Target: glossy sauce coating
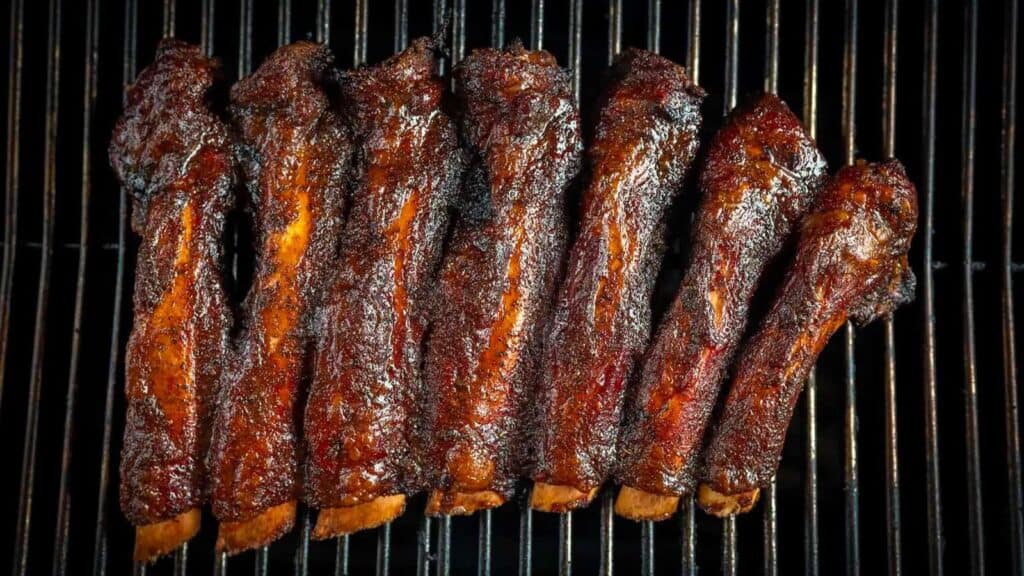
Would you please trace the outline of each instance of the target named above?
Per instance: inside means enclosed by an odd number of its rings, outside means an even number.
[[[718,493],[728,495],[754,490],[767,484],[776,471],[793,409],[809,372],[829,337],[850,318],[862,324],[892,312],[896,307],[913,299],[914,277],[906,258],[917,223],[916,191],[898,160],[877,164],[860,164],[843,168],[826,187],[815,210],[802,223],[796,255],[769,313],[739,356],[736,373],[725,401],[723,411],[705,454],[705,481]]]
[[[213,508],[222,523],[246,521],[271,508],[296,500],[300,493],[298,452],[301,417],[301,389],[309,356],[311,319],[328,276],[336,267],[338,247],[343,222],[350,151],[350,141],[326,93],[333,88],[332,56],[325,47],[305,41],[280,48],[252,75],[240,81],[232,89],[230,111],[241,141],[240,154],[250,194],[256,229],[256,272],[244,306],[244,330],[236,357],[224,378],[210,458],[213,472]],[[230,552],[266,543],[226,541]],[[290,527],[290,519],[262,536],[271,540]]]
[[[467,179],[466,196],[442,269],[426,366],[429,394],[429,435],[426,447],[434,491],[430,512],[465,513],[499,504],[510,496],[516,476],[523,471],[524,433],[530,429],[524,402],[535,381],[541,334],[553,298],[566,244],[564,204],[566,190],[579,170],[581,149],[579,116],[568,77],[548,52],[529,52],[517,43],[507,50],[483,49],[475,51],[454,70],[458,93],[465,109],[464,136],[478,157]]]
[[[414,41],[409,49],[378,66],[346,73],[342,82],[342,103],[354,124],[354,137],[360,141],[354,175],[358,182],[343,238],[340,266],[328,290],[319,325],[314,377],[306,412],[307,445],[307,500],[316,507],[351,506],[383,496],[416,492],[419,485],[419,455],[413,446],[422,393],[421,365],[427,291],[439,264],[451,207],[458,191],[463,164],[455,125],[442,108],[446,85],[437,76],[433,42],[425,38]]]
[[[223,233],[226,215],[232,206],[235,175],[231,144],[226,127],[211,111],[206,98],[218,72],[218,62],[204,57],[198,47],[167,39],[160,44],[155,61],[141,73],[129,91],[125,112],[115,127],[110,148],[110,162],[133,200],[132,229],[140,236],[134,297],[134,320],[125,358],[127,412],[121,461],[120,501],[123,512],[135,526],[167,521],[203,504],[205,478],[204,455],[208,446],[211,409],[226,350],[231,317],[223,285]]]
[[[583,198],[580,231],[570,252],[566,278],[560,289],[543,356],[538,399],[541,405],[539,460],[535,480],[549,484],[569,486],[585,494],[600,486],[611,472],[615,459],[625,387],[650,336],[651,294],[665,248],[665,229],[668,210],[680,189],[697,150],[704,92],[686,76],[684,68],[652,53],[630,49],[618,56],[604,97],[595,137],[588,151],[591,170],[590,182]]]
[[[742,335],[752,297],[767,264],[778,253],[795,226],[812,205],[825,177],[825,161],[787,106],[774,95],[764,95],[752,103],[733,112],[710,146],[700,181],[702,198],[693,235],[690,263],[679,290],[646,355],[641,373],[636,409],[628,423],[621,446],[625,464],[619,476],[622,484],[653,494],[677,496],[693,489],[695,462],[727,366]]]

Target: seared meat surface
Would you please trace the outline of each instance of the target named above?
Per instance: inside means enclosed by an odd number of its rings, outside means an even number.
[[[126,420],[121,461],[120,501],[123,512],[137,528],[135,560],[148,561],[181,545],[197,532],[206,478],[204,458],[209,442],[210,413],[227,348],[231,315],[225,294],[222,239],[226,216],[232,207],[235,170],[228,129],[209,108],[208,95],[218,73],[219,63],[203,56],[198,47],[167,39],[160,44],[155,61],[141,73],[129,91],[125,111],[115,128],[110,146],[110,162],[133,200],[132,229],[140,236],[134,297],[134,321],[126,350]]]
[[[745,329],[749,304],[766,266],[779,252],[795,226],[814,203],[825,176],[825,161],[787,106],[774,95],[765,95],[732,113],[709,147],[700,181],[702,197],[696,220],[689,266],[673,304],[658,329],[642,367],[636,403],[621,442],[623,464],[619,479],[624,485],[615,508],[619,514],[636,519],[662,519],[674,512],[679,495],[692,491],[696,464],[706,427],[718,396],[721,380]]]
[[[529,52],[516,43],[507,50],[483,49],[475,51],[454,70],[458,95],[464,107],[464,135],[477,158],[467,177],[466,196],[441,273],[435,310],[436,318],[426,360],[426,377],[429,388],[428,439],[424,448],[433,490],[428,507],[430,513],[465,514],[502,504],[511,494],[516,477],[523,472],[527,433],[531,430],[526,402],[534,387],[542,333],[554,295],[566,244],[565,193],[579,170],[581,149],[579,115],[568,77],[551,55],[543,51]]]
[[[539,456],[531,505],[539,510],[562,512],[588,503],[614,466],[625,388],[649,339],[652,293],[665,248],[666,217],[697,152],[703,93],[686,75],[684,68],[650,52],[629,49],[617,58],[604,98],[593,143],[589,147],[590,181],[584,194],[580,230],[570,252],[566,277],[561,287],[546,341],[539,383]]]
[[[256,228],[256,267],[252,286],[244,304],[244,330],[238,350],[226,372],[220,396],[211,452],[213,510],[221,523],[218,548],[231,553],[268,544],[291,528],[300,491],[299,447],[302,389],[310,357],[311,321],[323,288],[335,268],[343,224],[351,143],[349,137],[329,99],[329,92],[335,90],[333,58],[326,47],[308,42],[299,42],[278,49],[254,74],[238,82],[232,89],[230,111],[240,139],[240,152]]]
[[[814,211],[802,223],[797,252],[770,311],[739,357],[737,371],[725,400],[722,415],[706,450],[705,484],[700,487],[699,502],[706,511],[722,516],[749,510],[756,501],[759,488],[769,482],[777,469],[789,421],[809,371],[832,334],[850,318],[863,325],[912,299],[915,280],[906,256],[917,224],[916,191],[898,160],[877,164],[859,164],[843,168],[828,185]]]
[[[354,124],[354,137],[358,142],[354,173],[357,183],[343,238],[339,267],[328,288],[318,328],[315,373],[306,410],[306,499],[322,511],[313,536],[323,539],[378,525],[402,513],[405,497],[421,488],[420,454],[415,445],[423,393],[422,349],[426,326],[426,299],[440,260],[450,212],[462,174],[463,162],[455,125],[444,110],[445,84],[437,75],[433,41],[424,37],[381,65],[346,73],[342,81],[342,104]]]

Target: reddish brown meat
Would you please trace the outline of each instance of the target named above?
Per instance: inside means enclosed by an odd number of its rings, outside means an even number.
[[[412,442],[421,394],[421,354],[425,325],[425,295],[439,262],[451,204],[457,191],[463,165],[455,126],[442,108],[446,84],[437,76],[433,42],[425,37],[385,63],[346,74],[342,83],[342,97],[360,143],[355,175],[359,180],[344,235],[340,267],[328,290],[318,334],[319,341],[305,423],[308,444],[306,499],[322,511],[313,536],[326,538],[378,525],[401,513],[406,495],[418,491],[420,457]]]
[[[126,353],[126,389],[127,413],[122,454],[120,497],[122,510],[137,528],[136,559],[144,562],[179,546],[199,530],[199,507],[204,499],[205,470],[203,457],[209,442],[210,409],[226,352],[230,314],[224,292],[222,262],[224,252],[221,241],[226,213],[230,210],[235,177],[230,140],[224,124],[210,111],[206,97],[218,72],[218,63],[203,56],[199,48],[168,39],[160,44],[155,60],[129,90],[126,110],[113,131],[109,160],[133,199],[132,227],[141,238],[137,260],[133,326]]]
[[[257,263],[253,284],[245,303],[245,329],[237,357],[227,372],[219,405],[211,452],[213,508],[221,523],[218,547],[230,553],[267,544],[291,528],[300,487],[297,449],[300,435],[301,387],[309,357],[310,321],[322,287],[335,267],[343,219],[350,148],[349,139],[329,101],[327,91],[336,89],[332,80],[332,56],[326,48],[306,41],[280,48],[253,75],[240,81],[232,90],[230,111],[240,134],[242,156],[254,212]]]
[[[568,77],[548,52],[529,52],[517,44],[506,51],[490,49],[477,50],[455,69],[456,85],[465,108],[464,135],[479,158],[467,185],[467,195],[441,274],[437,318],[427,357],[426,374],[431,397],[430,440],[425,448],[435,490],[428,505],[429,513],[464,514],[501,504],[510,496],[516,476],[523,471],[524,432],[531,427],[524,416],[526,394],[534,384],[540,338],[564,255],[565,239],[564,195],[579,168],[581,148],[578,113]]]
[[[766,94],[752,104],[734,112],[712,142],[701,177],[702,203],[698,212],[690,264],[679,291],[644,360],[638,392],[638,401],[621,444],[625,462],[619,478],[625,486],[616,505],[619,514],[638,519],[660,519],[673,510],[678,496],[693,489],[694,466],[708,420],[717,399],[720,383],[745,327],[749,304],[765,267],[780,250],[794,226],[811,206],[825,176],[825,161],[796,118],[778,97]]]
[[[887,314],[913,297],[914,277],[906,258],[917,223],[916,192],[899,161],[892,160],[879,164],[860,164],[842,169],[825,190],[815,210],[802,224],[796,255],[771,310],[738,359],[737,372],[725,401],[722,416],[705,454],[707,484],[700,487],[700,505],[718,516],[748,511],[756,500],[758,488],[769,482],[777,468],[790,418],[806,377],[829,337],[850,317],[862,324]]]
[[[570,253],[566,279],[561,288],[546,342],[540,379],[541,407],[539,463],[531,503],[537,509],[560,512],[586,504],[611,472],[615,457],[625,386],[650,335],[651,294],[664,250],[665,224],[669,206],[679,190],[697,150],[703,92],[690,81],[682,67],[647,51],[627,50],[617,59],[599,118],[595,139],[590,149],[591,181],[584,195],[580,231]]]

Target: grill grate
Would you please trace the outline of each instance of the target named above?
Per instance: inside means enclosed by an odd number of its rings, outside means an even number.
[[[237,560],[213,555],[209,531],[149,572],[225,574],[291,565],[295,573],[348,573],[375,566],[376,573],[404,572],[414,556],[417,575],[460,573],[474,555],[477,574],[571,572],[574,567],[601,573],[675,571],[694,576],[698,566],[731,574],[759,569],[770,576],[798,569],[813,575],[842,565],[848,575],[884,565],[891,575],[915,569],[903,560],[927,554],[929,571],[982,574],[1002,564],[1024,574],[1024,522],[1013,275],[1024,267],[1013,260],[1018,0],[997,3],[887,0],[880,11],[852,0],[825,11],[819,1],[727,0],[722,4],[689,0],[685,9],[650,0],[639,11],[619,0],[492,1],[488,7],[464,0],[434,0],[429,12],[406,0],[394,0],[389,26],[378,25],[383,10],[365,0],[279,0],[271,9],[253,0],[145,3],[134,0],[87,0],[80,5],[52,0],[45,6],[11,0],[8,22],[3,260],[0,272],[0,434],[22,442],[18,493],[3,496],[4,540],[16,575],[48,570],[60,575],[91,559],[93,574],[124,573],[130,560],[131,533],[116,508],[114,473],[119,447],[126,286],[131,286],[134,241],[127,232],[128,201],[105,167],[105,147],[117,101],[160,34],[199,40],[207,54],[222,53],[231,38],[236,77],[252,71],[255,53],[266,53],[264,22],[276,22],[276,45],[289,43],[297,26],[346,55],[349,38],[353,67],[366,62],[389,27],[393,51],[401,50],[426,13],[435,32],[451,17],[449,70],[473,46],[522,34],[533,48],[551,48],[573,71],[573,87],[585,106],[594,83],[589,73],[630,43],[656,50],[669,46],[727,113],[750,88],[748,48],[757,40],[764,65],[757,85],[802,104],[804,122],[832,158],[850,164],[858,157],[902,156],[920,186],[922,214],[915,267],[920,281],[918,302],[876,328],[857,331],[848,323],[810,377],[780,478],[766,489],[760,513],[761,551],[743,542],[754,537],[758,524],[747,518],[716,521],[697,515],[692,497],[681,502],[676,524],[615,522],[612,490],[604,489],[594,510],[536,519],[528,507],[479,513],[473,538],[461,519],[417,517],[376,531],[375,554],[363,549],[367,535],[338,538],[332,553],[310,540],[311,512],[303,508],[298,529],[284,541]],[[963,58],[939,75],[940,33],[962,40]],[[236,230],[232,252],[235,277],[247,266],[244,243]],[[802,517],[802,556],[786,535],[789,517]],[[802,54],[800,92],[779,82]],[[799,478],[803,509],[788,497],[787,469]],[[945,534],[968,540],[967,553],[944,553]],[[820,521],[843,514],[842,534]],[[839,138],[821,129],[823,117],[835,122]],[[958,104],[959,127],[943,121]],[[957,183],[950,177],[950,161],[960,169]],[[857,417],[876,419],[862,432]],[[592,41],[605,28],[604,48]],[[958,134],[960,147],[941,144]],[[474,31],[486,21],[486,40]],[[829,501],[842,487],[842,504]],[[945,311],[955,301],[961,317]],[[669,259],[686,256],[684,244]],[[985,107],[998,102],[998,118]]]

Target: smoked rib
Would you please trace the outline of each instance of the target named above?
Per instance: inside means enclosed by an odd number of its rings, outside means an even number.
[[[419,490],[421,455],[415,447],[418,407],[422,400],[421,351],[426,324],[425,299],[441,256],[451,206],[459,186],[463,163],[455,126],[443,109],[446,84],[437,76],[433,41],[424,37],[381,65],[346,73],[342,82],[342,103],[351,119],[359,148],[354,173],[357,183],[343,238],[339,268],[328,289],[318,332],[315,373],[306,410],[306,499],[321,511],[313,537],[328,538],[379,525],[401,514],[406,496]]]
[[[464,108],[463,133],[477,158],[467,177],[466,196],[442,270],[426,364],[426,377],[431,399],[426,447],[432,490],[427,513],[465,514],[502,504],[511,494],[516,476],[523,472],[527,432],[531,429],[525,400],[534,385],[541,338],[560,271],[566,242],[564,206],[565,193],[579,170],[581,149],[579,116],[569,79],[550,54],[542,51],[529,52],[516,42],[508,50],[484,49],[475,51],[455,69],[456,88]]]
[[[917,211],[916,192],[899,161],[891,160],[878,164],[859,164],[843,168],[825,189],[816,208],[802,223],[796,254],[770,311],[739,357],[736,374],[725,400],[722,414],[706,450],[704,480],[698,494],[700,505],[708,512],[721,516],[747,511],[755,504],[759,488],[769,482],[777,468],[790,418],[809,371],[831,335],[850,318],[862,325],[887,314],[913,298],[914,278],[906,257],[916,227]]]
[[[350,141],[328,97],[328,91],[335,90],[331,55],[326,47],[308,42],[299,42],[278,49],[254,74],[240,81],[232,88],[230,111],[239,134],[241,158],[250,195],[256,231],[256,267],[252,286],[244,304],[243,331],[238,351],[224,377],[210,455],[214,512],[221,523],[217,549],[232,553],[268,544],[292,527],[296,501],[300,495],[299,456],[302,387],[309,359],[311,319],[324,284],[335,266],[346,201]]]
[[[665,229],[668,210],[682,184],[697,150],[704,92],[687,77],[683,68],[653,53],[632,49],[618,56],[604,98],[594,140],[587,153],[591,167],[590,183],[584,195],[580,231],[569,254],[568,266],[546,339],[539,384],[540,419],[538,423],[539,453],[531,506],[544,511],[562,512],[587,504],[611,472],[614,464],[625,387],[649,338],[652,292],[665,247]]]
[[[209,439],[210,411],[224,359],[231,317],[224,289],[222,236],[227,212],[232,208],[235,175],[231,143],[226,127],[210,110],[206,97],[218,73],[218,62],[203,56],[199,48],[174,40],[162,41],[153,64],[143,71],[130,89],[124,114],[116,125],[110,146],[110,161],[133,201],[132,229],[140,236],[134,297],[134,321],[125,356],[127,412],[121,461],[120,506],[136,529],[135,561],[149,561],[180,546],[197,533],[206,477],[204,459]]]
[[[767,263],[778,253],[795,226],[812,205],[825,176],[825,161],[787,106],[774,95],[764,95],[752,103],[733,112],[710,146],[700,180],[702,198],[693,235],[690,263],[679,290],[646,355],[641,372],[636,403],[620,443],[624,463],[619,475],[622,486],[616,505],[616,513],[633,519],[658,520],[673,513],[679,496],[693,489],[696,461],[725,370],[741,338],[747,319],[749,304]]]

